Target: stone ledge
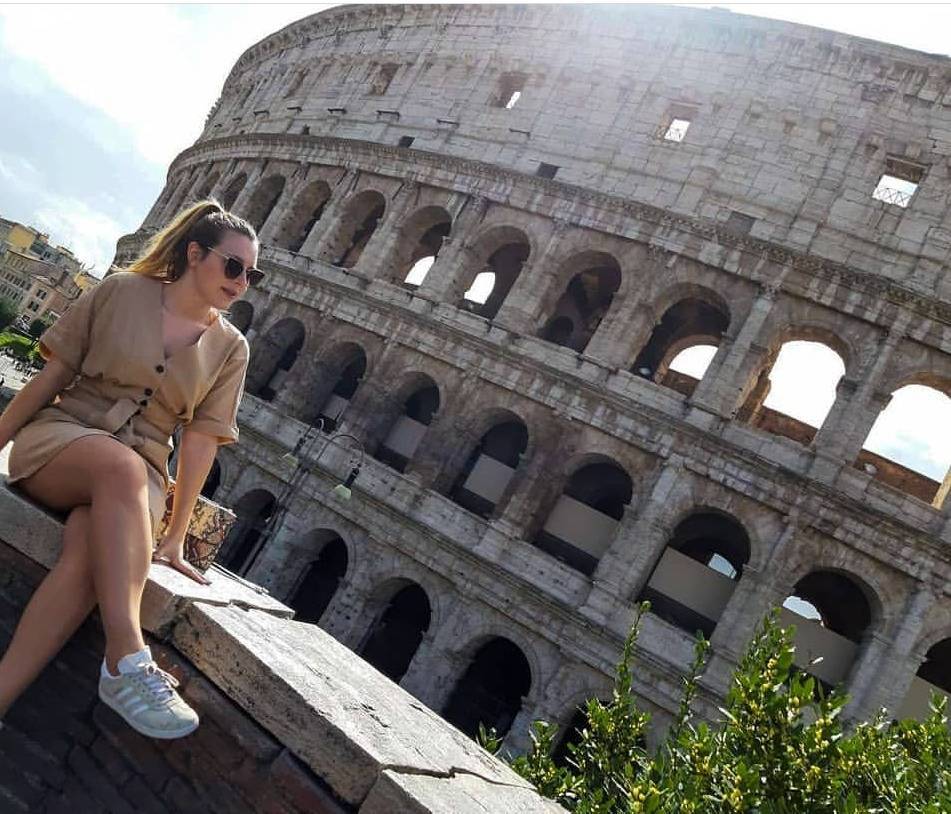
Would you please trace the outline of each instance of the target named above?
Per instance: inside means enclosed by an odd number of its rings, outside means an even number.
[[[292,609],[219,573],[210,572],[211,586],[201,586],[168,567],[153,565],[143,599],[142,620],[145,630],[169,642],[246,714],[306,766],[345,803],[366,814],[483,814],[487,811],[552,814],[565,810],[537,794],[532,786],[317,626],[292,621]],[[0,533],[8,546],[46,569],[54,564],[61,548],[62,520],[9,488],[0,488]]]
[[[208,678],[326,782],[340,798],[367,814],[396,811],[441,814],[483,814],[487,811],[539,812],[554,814],[564,809],[538,795],[529,784],[317,626],[282,620],[256,609],[244,610],[233,607],[213,607],[200,603],[191,605],[173,632],[172,644]]]
[[[207,575],[212,584],[205,587],[167,566],[152,564],[144,592],[141,619],[144,630],[162,638],[193,601],[220,606],[235,605],[240,607],[255,608],[278,617],[289,618],[293,616],[292,610],[269,595],[257,592],[219,572],[210,569]],[[63,523],[55,514],[37,505],[21,494],[4,484],[0,484],[0,527],[4,541],[11,547],[47,568],[52,567],[58,557],[62,545]]]

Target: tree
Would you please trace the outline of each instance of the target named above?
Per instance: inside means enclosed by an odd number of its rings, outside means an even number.
[[[49,326],[49,323],[45,320],[41,318],[32,319],[28,329],[28,334],[32,339],[31,349],[35,346],[40,337]]]
[[[17,310],[15,304],[7,298],[0,298],[0,331],[7,329],[15,319],[17,314]]]
[[[873,722],[860,723],[847,732],[839,718],[848,697],[838,691],[826,694],[816,680],[793,665],[793,631],[779,627],[778,609],[767,615],[736,671],[717,725],[694,724],[691,705],[709,646],[700,636],[693,665],[685,681],[679,714],[654,755],[643,746],[650,715],[637,709],[631,690],[631,662],[644,604],[640,609],[617,668],[613,698],[606,703],[591,699],[586,706],[586,722],[576,743],[568,745],[568,766],[557,766],[551,756],[556,727],[544,722],[534,722],[530,752],[511,761],[512,767],[546,795],[577,814],[724,814],[735,812],[763,814],[864,814],[899,812],[903,814],[940,814],[951,811],[951,738],[944,699],[934,698],[932,715],[925,721],[889,722],[883,710]],[[484,745],[498,752],[499,740],[487,732]]]

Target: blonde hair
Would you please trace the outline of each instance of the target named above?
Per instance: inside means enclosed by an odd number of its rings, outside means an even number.
[[[226,232],[231,231],[244,235],[254,242],[258,242],[256,231],[247,221],[225,210],[216,199],[204,199],[182,210],[166,225],[149,240],[142,254],[128,266],[119,269],[167,281],[173,281],[181,277],[187,267],[187,247],[194,240],[202,247],[203,256],[208,253],[205,247],[216,247]]]

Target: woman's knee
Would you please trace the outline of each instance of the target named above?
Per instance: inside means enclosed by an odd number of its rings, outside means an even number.
[[[145,459],[119,442],[102,450],[99,458],[95,463],[93,489],[112,497],[117,498],[127,495],[148,494],[148,474]]]

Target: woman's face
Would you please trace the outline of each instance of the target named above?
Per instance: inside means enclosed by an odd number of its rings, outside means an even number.
[[[197,251],[197,243],[190,246],[190,258],[194,258],[192,270],[195,284],[199,292],[209,304],[218,309],[228,310],[234,302],[242,297],[248,287],[247,275],[243,272],[237,279],[230,279],[224,274],[228,256],[237,259],[245,269],[256,266],[258,253],[258,244],[239,232],[226,231],[218,244],[209,251],[201,258],[201,251]]]

